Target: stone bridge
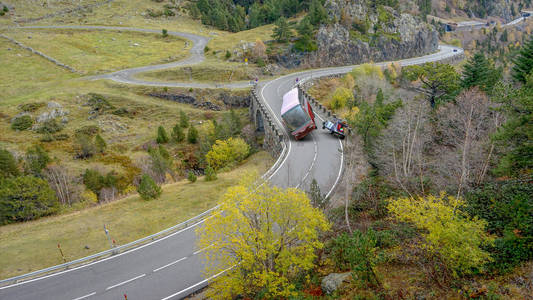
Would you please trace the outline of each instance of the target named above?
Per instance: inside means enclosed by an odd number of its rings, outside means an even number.
[[[284,129],[279,126],[268,111],[264,103],[260,99],[257,93],[257,89],[254,87],[251,93],[251,98],[249,108],[250,117],[254,124],[257,133],[264,136],[263,143],[263,147],[271,153],[274,157],[278,157],[281,153],[283,148]]]

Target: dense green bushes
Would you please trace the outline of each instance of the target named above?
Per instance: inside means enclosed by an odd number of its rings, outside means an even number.
[[[47,152],[39,145],[34,146],[29,148],[26,153],[25,158],[25,172],[34,176],[41,177],[42,175],[42,171],[47,165],[51,160]]]
[[[370,229],[366,233],[356,230],[350,235],[345,233],[332,240],[329,245],[328,249],[330,252],[334,263],[337,268],[341,270],[351,270],[353,274],[354,279],[358,279],[365,283],[372,285],[380,285],[380,281],[376,269],[376,265],[382,258],[382,253],[378,247],[378,236],[376,232]]]
[[[141,179],[137,190],[141,197],[145,200],[149,200],[158,198],[161,194],[162,190],[149,175],[145,174],[144,174]]]
[[[85,134],[77,134],[75,138],[75,146],[77,153],[76,157],[80,159],[84,159],[89,158],[98,153],[103,154],[107,146],[107,144],[103,138],[98,134],[93,138],[92,136]]]
[[[54,192],[45,180],[31,176],[22,176],[18,177],[0,179],[0,224],[6,224],[14,222],[33,220],[43,216],[50,215],[56,212],[59,208],[59,203]]]
[[[19,107],[22,111],[27,112],[33,112],[45,106],[46,104],[42,102],[28,102],[30,103],[25,103],[20,105]]]
[[[488,183],[465,195],[468,206],[464,209],[471,214],[487,220],[488,224],[488,231],[497,236],[494,246],[488,248],[494,260],[489,266],[495,271],[505,271],[515,266],[519,263],[533,258],[533,197],[533,185],[530,184],[532,178],[525,178],[522,180],[511,180],[500,182]]]
[[[205,181],[213,181],[217,179],[217,175],[214,169],[209,165],[208,165],[205,170]]]
[[[188,131],[187,138],[188,142],[192,144],[196,144],[198,140],[198,130],[191,124]]]
[[[187,178],[189,182],[190,181],[192,183],[196,182],[197,180],[197,176],[193,173],[195,172],[189,171],[188,174]]]
[[[19,176],[20,173],[17,164],[15,157],[8,151],[4,149],[0,149],[0,181],[2,178],[6,178]]]
[[[512,75],[515,80],[522,83],[526,83],[528,75],[532,74],[533,68],[533,37],[530,37],[529,39],[520,50],[519,54],[517,56],[514,61],[513,71]]]
[[[177,143],[181,142],[185,139],[185,135],[182,128],[179,124],[177,124],[173,127],[172,132],[172,134],[171,134],[173,141]]]
[[[83,182],[87,189],[91,191],[98,196],[99,201],[104,200],[101,193],[103,189],[107,188],[113,190],[112,196],[113,198],[116,192],[120,192],[126,189],[126,188],[130,183],[128,179],[124,176],[118,174],[113,171],[108,172],[106,175],[102,175],[99,171],[87,169],[83,175]]]
[[[58,132],[62,130],[63,126],[54,119],[50,119],[45,121],[38,127],[36,131],[39,133],[44,134],[53,134]]]
[[[281,16],[290,17],[306,8],[308,1],[296,0],[277,0],[255,1],[229,0],[201,0],[190,5],[189,10],[192,16],[200,18],[204,24],[213,26],[219,29],[235,32],[260,26],[276,22]]]
[[[168,134],[167,133],[163,126],[159,126],[158,128],[156,141],[157,141],[158,144],[163,144],[168,142],[169,140]]]
[[[21,131],[25,130],[29,128],[33,125],[33,121],[30,115],[24,115],[23,116],[16,118],[12,121],[11,127],[13,130],[17,130]]]
[[[379,88],[375,103],[370,104],[363,100],[359,105],[360,112],[354,115],[349,121],[350,125],[354,127],[362,138],[365,149],[370,152],[373,146],[373,143],[380,134],[382,129],[386,128],[389,122],[392,118],[397,108],[401,106],[402,104],[401,100],[385,103],[383,93]]]

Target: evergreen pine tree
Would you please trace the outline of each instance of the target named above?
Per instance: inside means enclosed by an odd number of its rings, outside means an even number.
[[[217,175],[214,169],[209,165],[208,165],[205,170],[205,181],[213,181],[217,179]]]
[[[41,172],[47,165],[50,161],[50,158],[47,153],[41,146],[37,145],[32,147],[26,152],[25,159],[25,169],[26,173],[39,177],[41,177]]]
[[[163,126],[159,126],[158,129],[156,141],[159,144],[167,143],[169,140],[168,136],[166,132],[166,131]]]
[[[276,23],[276,27],[273,29],[273,33],[272,37],[277,40],[275,41],[282,42],[286,42],[291,38],[292,34],[292,33],[286,18],[284,17],[280,17]]]
[[[468,89],[472,87],[477,86],[481,89],[488,92],[499,78],[496,74],[496,70],[489,62],[482,53],[478,52],[472,57],[468,60],[464,67],[462,74],[461,87],[464,89]]]
[[[310,23],[316,27],[322,23],[327,19],[327,13],[320,0],[312,0],[311,4],[310,5],[309,12],[308,14],[310,18]]]
[[[145,174],[143,174],[139,186],[137,190],[141,197],[145,200],[155,199],[159,197],[160,196],[162,191],[161,189],[149,175]]]
[[[95,144],[96,148],[99,153],[104,153],[105,149],[106,149],[107,145],[104,139],[98,134],[97,134],[95,138]]]
[[[500,37],[500,41],[503,42],[508,42],[508,34],[507,29],[504,29],[504,30],[501,35]]]
[[[198,137],[198,132],[196,128],[191,124],[188,132],[187,139],[189,143],[193,144],[197,143]]]
[[[299,39],[295,44],[295,48],[300,51],[305,52],[312,51],[316,50],[317,46],[312,40],[313,32],[313,27],[310,22],[308,17],[304,17],[300,22],[297,29],[299,35]]]
[[[170,160],[170,155],[169,153],[163,145],[159,145],[159,154],[166,160]]]
[[[316,179],[313,179],[310,185],[310,189],[308,193],[312,205],[317,208],[324,209],[325,209],[328,203],[327,198],[321,193],[320,188]]]
[[[379,106],[383,105],[384,99],[384,97],[383,92],[381,88],[379,88],[376,96],[376,105]]]
[[[185,138],[185,135],[182,128],[179,124],[176,124],[173,128],[172,134],[171,134],[174,141],[180,143],[178,142],[182,142]]]
[[[230,128],[231,136],[235,136],[240,134],[242,129],[241,121],[239,117],[234,110],[231,110],[230,113]]]
[[[515,80],[524,83],[526,83],[528,75],[532,72],[533,68],[533,37],[530,37],[529,41],[526,42],[522,47],[518,55],[513,61],[514,65],[512,71],[512,75]]]
[[[179,123],[182,128],[187,128],[189,124],[189,120],[188,116],[184,112],[180,110],[179,114],[180,118],[180,123]]]
[[[13,155],[8,151],[4,149],[0,149],[0,179],[5,178],[11,177],[15,177],[20,175],[20,173],[17,166],[17,163]]]
[[[190,182],[192,183],[196,182],[197,178],[197,176],[193,173],[195,172],[189,171],[188,173],[188,177],[187,177]]]

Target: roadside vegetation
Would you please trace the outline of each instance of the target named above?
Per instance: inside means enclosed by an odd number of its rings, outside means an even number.
[[[460,68],[443,64],[431,64],[402,68],[394,64],[383,68],[364,65],[341,78],[322,78],[309,89],[310,93],[333,111],[347,119],[355,134],[347,140],[347,160],[350,165],[346,171],[343,185],[344,195],[331,200],[342,208],[328,210],[335,233],[328,237],[329,245],[325,250],[327,259],[320,260],[305,292],[322,283],[320,274],[348,272],[347,282],[332,294],[339,297],[408,297],[426,296],[438,298],[453,295],[460,297],[488,297],[520,299],[531,293],[530,286],[516,283],[517,278],[523,278],[525,269],[531,267],[533,210],[531,199],[531,114],[533,78],[533,40],[529,39],[521,46],[510,67],[505,70],[479,52],[469,58]]]
[[[267,152],[259,152],[238,165],[231,171],[217,174],[217,180],[206,182],[201,176],[196,183],[191,184],[185,179],[162,185],[162,194],[157,200],[145,201],[138,195],[131,195],[119,200],[78,210],[80,203],[69,206],[60,206],[61,214],[40,219],[36,221],[12,224],[0,227],[0,250],[3,254],[0,259],[0,278],[6,278],[64,262],[56,246],[59,243],[68,261],[105,250],[109,249],[110,245],[103,230],[103,224],[109,230],[111,238],[119,245],[124,244],[159,231],[186,220],[213,207],[228,187],[236,185],[241,179],[244,172],[263,173],[272,165],[272,159]]]

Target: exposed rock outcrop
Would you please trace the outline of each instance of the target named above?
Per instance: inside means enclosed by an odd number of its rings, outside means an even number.
[[[197,108],[216,111],[220,111],[224,108],[222,106],[205,99],[201,100],[189,95],[172,93],[167,92],[163,93],[159,92],[153,92],[148,94],[150,96],[173,101],[181,103],[190,104]],[[217,96],[212,97],[222,102],[228,108],[236,108],[245,107],[249,106],[250,100],[250,96],[248,95],[242,96],[238,95],[234,95],[226,93],[222,93]]]
[[[380,61],[393,60],[423,55],[438,51],[438,34],[434,27],[409,14],[404,13],[400,14],[391,8],[382,6],[375,8],[365,1],[353,0],[349,1],[343,0],[327,0],[325,6],[327,10],[329,19],[334,21],[330,24],[321,26],[316,36],[318,50],[307,55],[289,54],[278,57],[277,62],[285,67],[290,68],[296,65],[305,65],[313,67],[320,67],[356,64],[374,61]]]
[[[331,294],[335,291],[341,286],[343,282],[345,282],[350,279],[349,278],[351,274],[351,272],[347,272],[343,273],[332,273],[323,278],[321,285],[322,290],[327,294]]]

